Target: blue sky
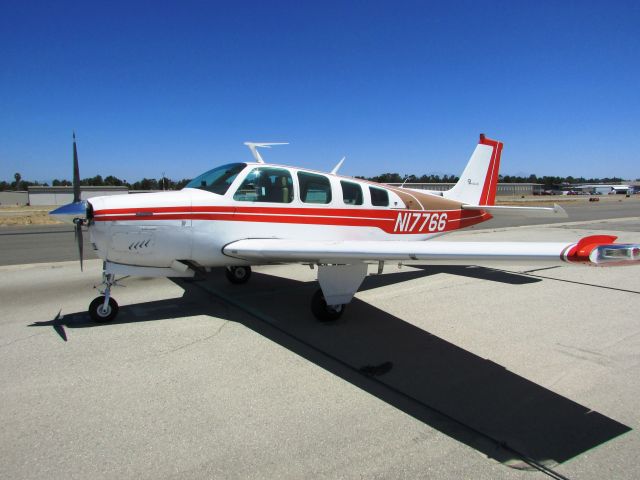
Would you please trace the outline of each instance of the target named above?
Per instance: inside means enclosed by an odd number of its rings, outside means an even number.
[[[481,132],[505,142],[501,173],[596,177],[613,176],[640,178],[640,3],[635,1],[595,2],[584,1],[422,2],[405,1],[141,2],[43,2],[6,0],[0,6],[0,179],[10,180],[17,171],[26,179],[43,181],[71,177],[71,131],[77,132],[82,177],[111,174],[130,181],[148,177],[190,178],[218,164],[251,159],[243,141],[290,141],[291,145],[264,152],[266,160],[329,171],[344,154],[348,159],[340,172],[349,175],[373,175],[385,172],[460,174]]]

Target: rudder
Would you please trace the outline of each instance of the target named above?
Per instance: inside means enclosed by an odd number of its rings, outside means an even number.
[[[484,134],[480,134],[479,142],[463,172],[459,180],[454,187],[443,193],[443,197],[473,205],[495,205],[499,168],[503,143],[486,138]]]

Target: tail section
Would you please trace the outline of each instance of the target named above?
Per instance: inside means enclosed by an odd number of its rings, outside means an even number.
[[[499,167],[503,143],[487,138],[481,133],[479,142],[459,180],[453,188],[443,193],[443,197],[473,205],[495,205]]]

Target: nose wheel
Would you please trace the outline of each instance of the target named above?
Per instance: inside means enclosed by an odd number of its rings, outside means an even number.
[[[117,315],[119,308],[118,303],[112,298],[108,298],[105,303],[105,295],[96,298],[89,304],[89,313],[92,320],[99,323],[104,323],[112,321]]]
[[[118,303],[110,296],[111,287],[116,284],[115,275],[110,273],[103,273],[103,281],[102,285],[104,286],[103,294],[92,301],[89,306],[89,315],[94,322],[103,323],[110,322],[117,316],[119,308]]]

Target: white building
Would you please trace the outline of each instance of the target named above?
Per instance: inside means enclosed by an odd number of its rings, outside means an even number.
[[[579,185],[571,186],[571,190],[578,190],[586,193],[590,193],[602,195],[615,194],[622,194],[633,193],[633,186],[626,184],[621,185],[619,184],[585,184],[583,185]]]
[[[69,186],[58,186],[54,187],[44,186],[28,186],[29,205],[54,206],[60,206],[73,202],[73,187]],[[91,197],[124,194],[129,194],[127,186],[81,186],[81,199],[85,200]]]

